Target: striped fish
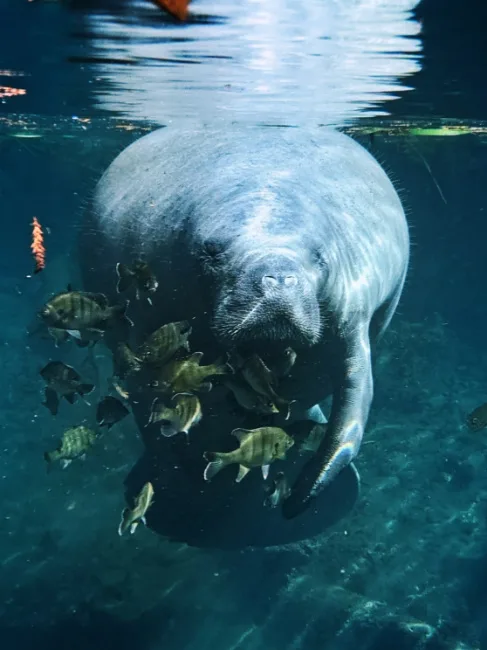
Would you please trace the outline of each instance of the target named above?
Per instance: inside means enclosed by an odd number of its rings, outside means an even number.
[[[277,427],[262,427],[251,430],[243,429],[236,429],[231,432],[240,442],[239,448],[230,452],[205,452],[204,459],[210,461],[204,472],[204,479],[209,481],[223,468],[231,464],[239,464],[239,471],[235,482],[240,482],[253,467],[261,467],[264,479],[268,478],[269,464],[278,459],[284,459],[287,451],[294,443],[293,439],[282,429]]]

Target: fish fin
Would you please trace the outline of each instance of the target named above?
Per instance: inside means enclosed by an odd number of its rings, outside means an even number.
[[[160,426],[160,432],[162,436],[167,437],[165,438],[174,437],[179,432],[177,428],[170,424],[164,425],[164,424]]]
[[[205,452],[204,457],[209,462],[204,471],[204,480],[209,481],[220,471],[225,467],[226,463],[225,456],[216,452]]]
[[[81,334],[79,330],[66,330],[69,335],[76,339],[82,340],[81,339]]]
[[[74,404],[76,399],[76,393],[74,392],[69,393],[62,396],[71,404]]]
[[[132,522],[130,526],[130,534],[134,534],[138,526],[139,522],[139,520],[135,520],[137,521]]]
[[[237,438],[237,439],[240,443],[240,444],[253,432],[250,430],[241,428],[237,428],[232,431],[231,434],[232,435]]]
[[[44,452],[44,459],[49,466],[52,462],[54,462],[57,452],[58,451],[50,451],[48,452]]]
[[[45,390],[45,401],[41,403],[50,411],[53,416],[57,415],[58,411],[59,403],[59,398],[56,392],[52,388],[46,387]]]
[[[262,473],[264,480],[267,480],[269,474],[269,470],[270,466],[268,463],[267,465],[263,465],[261,469],[262,469]]]
[[[151,307],[152,305],[153,307],[153,305],[152,301],[150,297],[147,297],[147,301]]]
[[[94,384],[88,383],[83,383],[78,386],[77,391],[80,395],[85,395],[90,393],[94,390],[95,386]]]
[[[250,470],[249,468],[242,465],[240,465],[238,474],[236,480],[237,483],[241,482],[249,472]]]
[[[204,382],[202,382],[199,388],[200,392],[205,392],[207,393],[211,391],[213,387],[213,386],[212,382],[206,381]]]
[[[131,327],[135,326],[133,322],[126,314],[126,312],[131,302],[127,300],[124,304],[120,305],[115,305],[111,308],[112,316],[116,319],[120,321],[121,323],[129,325]]]
[[[102,293],[88,292],[83,292],[84,296],[88,298],[98,304],[99,306],[103,308],[107,308],[109,303],[108,299],[106,295]]]
[[[193,352],[188,359],[188,361],[191,361],[196,363],[199,365],[200,362],[204,354],[203,352]]]
[[[124,508],[122,511],[120,524],[119,524],[118,528],[118,532],[119,536],[122,536],[127,529],[128,527],[128,516],[130,512],[130,508]]]
[[[63,470],[67,468],[72,462],[72,460],[70,459],[62,459],[60,465],[61,463],[61,467]]]
[[[89,346],[91,342],[92,341],[85,341],[78,339],[74,339],[77,346],[81,348],[85,348]]]
[[[116,263],[116,271],[118,278],[116,289],[118,293],[122,293],[128,290],[134,282],[135,276],[134,272],[127,265],[120,263]]]
[[[213,370],[213,374],[220,375],[224,375],[235,374],[234,367],[229,363],[230,355],[227,353],[226,359],[219,358],[212,364]]]
[[[48,332],[52,338],[54,338],[57,348],[59,342],[64,342],[67,340],[68,336],[68,331],[57,328],[53,328],[49,327]]]
[[[143,515],[140,519],[140,521],[144,524],[142,525],[147,526],[147,523],[145,515]]]

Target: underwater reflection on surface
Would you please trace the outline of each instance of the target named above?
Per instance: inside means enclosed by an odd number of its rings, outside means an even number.
[[[384,109],[377,104],[392,99],[408,88],[401,79],[420,70],[420,23],[411,17],[416,0],[375,1],[313,0],[307,3],[284,0],[233,2],[202,0],[191,3],[189,23],[162,23],[159,9],[141,1],[127,4],[123,13],[107,11],[91,12],[85,17],[92,53],[84,61],[92,63],[100,83],[95,93],[95,103],[99,108],[133,119],[147,119],[160,124],[196,119],[211,122],[269,123],[283,125],[342,124],[358,116],[384,115]]]

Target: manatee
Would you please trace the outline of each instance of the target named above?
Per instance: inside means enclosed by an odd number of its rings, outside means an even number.
[[[188,320],[192,325],[191,350],[204,350],[207,363],[228,350],[259,353],[269,365],[289,345],[298,354],[291,373],[279,381],[279,394],[293,401],[290,423],[277,423],[292,434],[307,421],[326,422],[322,404],[329,395],[332,403],[326,436],[316,454],[307,461],[295,451],[285,462],[276,463],[275,472],[283,470],[292,482],[291,494],[274,513],[264,508],[261,476],[236,486],[232,469],[224,470],[208,485],[203,481],[204,450],[226,451],[235,447],[230,430],[263,425],[253,414],[234,413],[222,388],[216,386],[203,405],[203,419],[189,446],[174,438],[159,444],[147,424],[151,399],[138,398],[133,407],[146,450],[126,481],[129,496],[150,480],[156,493],[147,524],[164,535],[196,545],[233,546],[281,544],[315,535],[350,511],[359,493],[358,474],[353,462],[359,451],[373,396],[371,346],[387,328],[401,296],[409,260],[409,234],[403,208],[392,183],[377,161],[353,139],[332,129],[274,129],[262,127],[187,130],[170,127],[154,131],[134,142],[117,156],[98,182],[81,235],[81,266],[86,290],[103,292],[112,300],[115,295],[114,269],[117,262],[128,264],[135,258],[145,259],[160,281],[151,306],[130,305],[136,343],[165,322]]]

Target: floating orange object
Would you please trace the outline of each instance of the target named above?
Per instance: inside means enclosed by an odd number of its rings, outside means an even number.
[[[186,20],[188,12],[188,8],[189,0],[151,0],[158,6],[177,18],[182,21]]]
[[[32,226],[32,241],[31,248],[35,263],[35,268],[34,273],[38,273],[45,268],[45,253],[44,238],[42,228],[36,217],[33,217]]]
[[[6,97],[10,97],[23,95],[27,94],[25,89],[9,87],[5,86],[0,86],[0,98]]]

